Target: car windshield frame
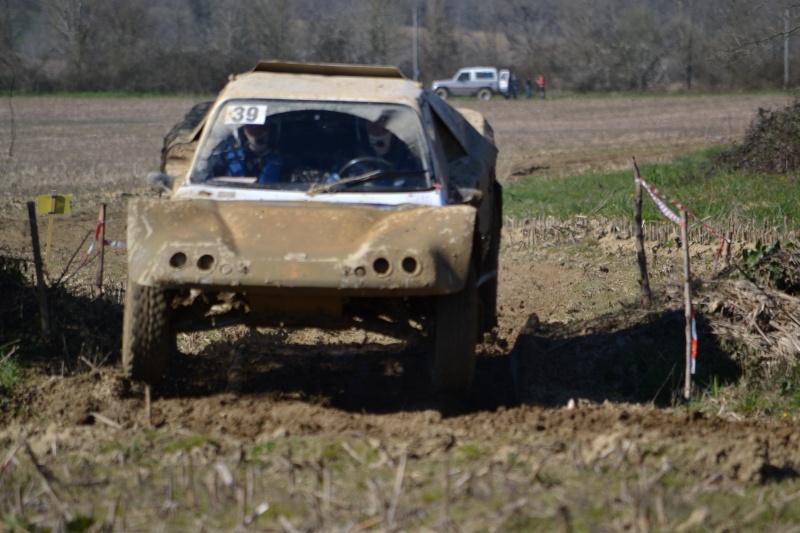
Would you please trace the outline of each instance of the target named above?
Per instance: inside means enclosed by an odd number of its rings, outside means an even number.
[[[329,187],[331,191],[346,189],[350,192],[394,192],[431,190],[434,186],[432,166],[429,157],[430,151],[419,113],[410,106],[391,103],[258,99],[232,99],[221,104],[208,122],[189,176],[190,184],[236,188],[307,191],[368,173],[377,174],[372,179],[357,181],[343,188]],[[391,151],[385,155],[386,161],[374,152],[374,126],[367,126],[378,123],[390,140]],[[248,136],[257,127],[269,130],[260,152],[252,149],[254,145]],[[260,158],[258,163],[251,163],[250,158]],[[265,170],[270,164],[278,169]]]

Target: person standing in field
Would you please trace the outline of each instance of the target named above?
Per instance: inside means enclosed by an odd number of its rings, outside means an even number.
[[[512,72],[509,82],[509,91],[512,99],[517,99],[518,95],[518,91],[519,79],[516,74]]]
[[[537,79],[537,85],[539,90],[539,94],[541,99],[545,99],[545,79],[543,75],[544,74],[539,74],[538,78]]]

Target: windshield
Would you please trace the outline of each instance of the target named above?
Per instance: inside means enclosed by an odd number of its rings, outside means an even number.
[[[427,153],[419,117],[413,109],[399,105],[323,102],[301,102],[258,100],[234,100],[226,103],[215,116],[196,160],[191,176],[191,182],[212,185],[258,188],[302,190],[393,192],[428,190],[432,188]]]

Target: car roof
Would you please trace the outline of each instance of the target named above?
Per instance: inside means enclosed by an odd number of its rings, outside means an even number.
[[[270,61],[261,61],[252,71],[232,77],[219,96],[218,101],[240,98],[268,98],[294,100],[321,100],[367,102],[393,103],[404,104],[419,110],[418,101],[423,88],[420,83],[405,78],[397,68],[384,66],[349,65],[335,64],[313,64]]]

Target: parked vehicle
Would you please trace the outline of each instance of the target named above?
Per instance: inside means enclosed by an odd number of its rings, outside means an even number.
[[[360,328],[402,338],[423,336],[431,342],[433,386],[444,393],[467,393],[474,377],[476,344],[496,324],[497,275],[502,203],[501,185],[495,180],[496,149],[491,128],[478,111],[455,109],[416,82],[404,78],[398,69],[384,67],[260,62],[253,71],[232,78],[213,104],[199,104],[165,137],[161,172],[148,178],[161,197],[132,199],[128,211],[128,285],[125,299],[122,361],[126,373],[135,379],[156,383],[164,375],[177,332],[203,330],[234,324],[277,327]],[[263,148],[264,169],[253,170],[242,158],[256,143]],[[251,137],[255,129],[266,137]]]
[[[510,70],[504,69],[499,70],[493,67],[467,67],[459,70],[451,79],[443,80],[437,80],[432,83],[432,88],[440,98],[447,99],[450,95],[459,96],[476,96],[483,101],[490,100],[494,94],[507,94],[509,89]]]

